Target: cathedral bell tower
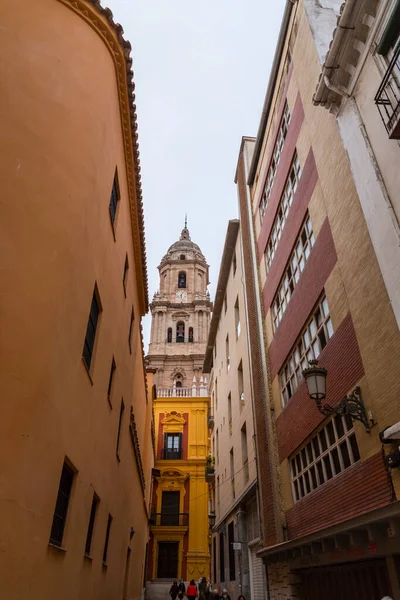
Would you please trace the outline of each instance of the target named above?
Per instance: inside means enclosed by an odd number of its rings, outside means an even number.
[[[192,396],[206,395],[206,382],[202,375],[202,368],[208,335],[212,305],[207,288],[208,284],[209,267],[198,245],[191,241],[186,221],[178,241],[171,245],[158,267],[160,278],[159,290],[155,293],[150,307],[152,315],[151,335],[147,359],[150,367],[156,370],[155,380],[158,396]]]

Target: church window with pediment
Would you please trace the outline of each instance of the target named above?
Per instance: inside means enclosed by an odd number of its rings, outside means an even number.
[[[185,338],[185,326],[184,322],[181,322],[181,321],[177,323],[176,336],[176,342],[179,343],[183,343]]]
[[[163,458],[166,460],[174,460],[182,458],[182,433],[165,433],[164,436],[164,441]]]
[[[178,288],[186,288],[186,272],[181,271],[178,275]]]

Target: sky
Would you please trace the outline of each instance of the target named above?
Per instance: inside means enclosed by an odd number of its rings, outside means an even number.
[[[242,135],[256,136],[283,12],[286,0],[204,0],[197,2],[186,0],[102,0],[102,4],[112,10],[115,21],[122,25],[125,38],[131,42],[135,86],[145,220],[150,302],[158,286],[158,264],[170,245],[180,237],[186,212],[191,239],[199,245],[210,266],[210,295],[214,296],[228,221],[237,217],[237,195],[234,178]],[[143,323],[146,351],[150,330],[150,316],[146,316]]]

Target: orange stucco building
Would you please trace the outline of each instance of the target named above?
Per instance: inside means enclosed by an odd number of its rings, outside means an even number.
[[[154,450],[151,432],[152,409],[147,397],[140,320],[147,310],[147,275],[135,111],[129,42],[123,40],[121,27],[114,24],[110,11],[102,9],[96,0],[12,0],[3,12],[0,51],[3,57],[0,68],[2,82],[0,160],[2,187],[1,250],[0,265],[2,280],[0,299],[2,411],[0,438],[0,587],[3,598],[110,600],[116,598],[135,599],[142,595]]]

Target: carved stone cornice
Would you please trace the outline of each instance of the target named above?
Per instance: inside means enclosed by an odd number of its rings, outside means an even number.
[[[140,307],[142,316],[148,312],[148,282],[144,228],[144,221],[141,184],[139,148],[138,144],[137,121],[133,77],[131,51],[131,44],[124,39],[122,26],[114,22],[112,12],[107,8],[102,7],[99,0],[57,0],[73,11],[89,25],[100,37],[109,51],[114,63],[116,76],[121,119],[121,125],[124,147],[125,160],[133,239],[136,278],[138,287]]]

